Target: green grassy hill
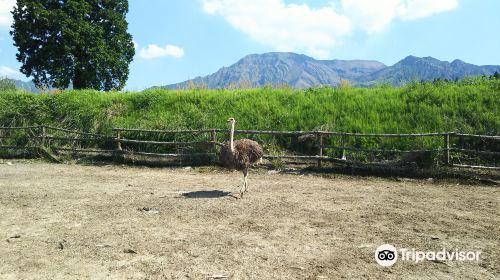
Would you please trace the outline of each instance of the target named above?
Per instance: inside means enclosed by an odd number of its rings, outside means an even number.
[[[56,94],[31,94],[14,90],[0,91],[0,126],[31,126],[43,124],[93,133],[112,135],[112,127],[176,130],[182,129],[225,128],[227,119],[234,116],[237,120],[237,129],[303,131],[315,130],[344,132],[389,133],[457,132],[471,134],[500,135],[500,79],[475,78],[456,82],[415,83],[399,88],[388,86],[369,88],[321,88],[302,90],[284,88],[280,89],[267,88],[234,90],[152,90],[130,93],[86,91],[68,91]],[[328,137],[322,142],[327,146],[382,149],[423,150],[443,148],[443,136],[413,138],[349,137]],[[295,136],[246,135],[262,143],[267,154],[297,154],[314,155],[318,153],[317,141],[314,137],[301,139]],[[348,153],[348,159],[362,161],[388,161],[417,162],[422,166],[429,166],[443,157],[441,152],[405,154],[400,156],[390,153]],[[128,132],[122,138],[164,141],[207,141],[206,134],[173,135],[134,132]],[[498,141],[468,138],[454,138],[450,143],[454,147],[476,150],[499,151]],[[129,144],[125,149],[148,152],[169,153],[179,152],[178,148],[146,144]],[[24,131],[17,131],[4,141],[2,145],[31,146],[33,142]],[[485,156],[453,155],[462,162],[498,164],[498,156]],[[114,143],[105,141],[85,142],[81,148],[90,147],[108,149],[115,149]],[[342,149],[325,149],[324,154],[338,158],[342,157]],[[184,153],[206,152],[206,147],[185,147]],[[72,143],[52,141],[50,145],[56,147],[71,147]],[[27,134],[39,134],[39,130],[33,130]],[[221,141],[227,136],[219,135],[217,140]]]
[[[16,126],[46,124],[96,133],[109,133],[113,127],[160,129],[171,129],[224,128],[228,117],[236,117],[238,129],[280,130],[312,130],[316,129],[347,132],[409,133],[455,131],[465,133],[500,135],[500,81],[483,78],[474,78],[455,83],[442,82],[436,83],[413,84],[400,88],[385,86],[370,88],[352,88],[340,89],[324,88],[301,90],[268,88],[233,90],[152,90],[141,92],[120,93],[116,92],[108,93],[92,91],[69,91],[58,94],[43,94],[37,95],[13,91],[0,93],[0,126]]]

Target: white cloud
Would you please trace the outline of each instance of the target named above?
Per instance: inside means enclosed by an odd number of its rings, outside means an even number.
[[[177,46],[172,45],[168,45],[164,47],[160,47],[154,44],[150,44],[145,48],[141,48],[140,52],[139,53],[140,57],[144,58],[145,59],[151,59],[168,56],[176,58],[182,58],[184,55],[184,49]]]
[[[4,77],[18,79],[23,78],[23,75],[18,71],[6,66],[0,66],[0,78],[6,78]]]
[[[405,20],[415,20],[455,9],[458,5],[458,0],[379,0],[375,1],[371,0],[342,0],[341,3],[343,13],[348,16],[356,27],[369,33],[380,32],[384,30],[388,25],[396,19]]]
[[[452,10],[458,7],[458,0],[438,0],[440,1],[432,0],[409,0],[404,3],[398,7],[398,14],[401,19],[406,20],[415,20],[421,18],[427,17],[435,14]]]
[[[10,26],[12,22],[12,16],[11,12],[15,6],[16,2],[15,0],[0,0],[0,28],[9,27],[11,27]]]
[[[351,21],[355,28],[371,33],[383,31],[394,19],[397,15],[396,10],[401,1],[402,0],[379,0],[375,1],[371,0],[341,0],[342,11]]]
[[[345,38],[357,30],[369,33],[382,32],[395,20],[415,20],[454,9],[458,6],[458,0],[339,0],[321,8],[313,8],[305,4],[287,4],[282,0],[203,0],[203,9],[206,13],[221,16],[235,28],[247,34],[256,41],[270,46],[279,51],[297,51],[312,55],[319,58],[329,57],[333,48]]]
[[[235,28],[247,34],[256,41],[269,45],[279,51],[300,51],[320,57],[328,56],[329,49],[339,43],[338,38],[351,33],[351,24],[348,18],[337,13],[332,5],[316,9],[310,7],[306,4],[286,4],[281,0],[255,0],[251,1],[241,0],[203,0],[203,6],[205,13],[221,15]]]

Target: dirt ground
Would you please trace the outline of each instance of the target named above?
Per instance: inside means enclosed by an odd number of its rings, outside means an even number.
[[[467,185],[458,182],[402,179],[358,178],[335,175],[324,176],[268,173],[265,169],[250,172],[250,192],[242,199],[236,199],[241,173],[224,171],[216,168],[181,169],[111,166],[60,165],[35,162],[0,160],[0,279],[337,279],[341,278],[352,279],[500,279],[500,188],[495,186]],[[457,261],[434,262],[426,261],[419,263],[398,261],[392,268],[383,268],[376,263],[374,256],[377,246],[388,243],[401,248],[414,248],[421,251],[440,250],[482,251],[479,262]]]

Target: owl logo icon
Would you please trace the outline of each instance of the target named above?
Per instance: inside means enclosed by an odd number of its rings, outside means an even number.
[[[375,253],[375,259],[378,264],[385,267],[389,267],[395,264],[397,260],[398,257],[396,248],[394,246],[387,244],[385,244],[378,247]]]

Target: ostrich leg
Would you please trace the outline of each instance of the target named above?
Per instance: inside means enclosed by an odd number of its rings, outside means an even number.
[[[244,174],[244,183],[245,189],[244,187],[244,192],[248,192],[248,169],[245,169]]]
[[[248,170],[249,169],[245,168],[242,171],[244,176],[243,183],[240,189],[240,198],[243,198],[243,195],[246,189],[247,184],[247,180]]]

